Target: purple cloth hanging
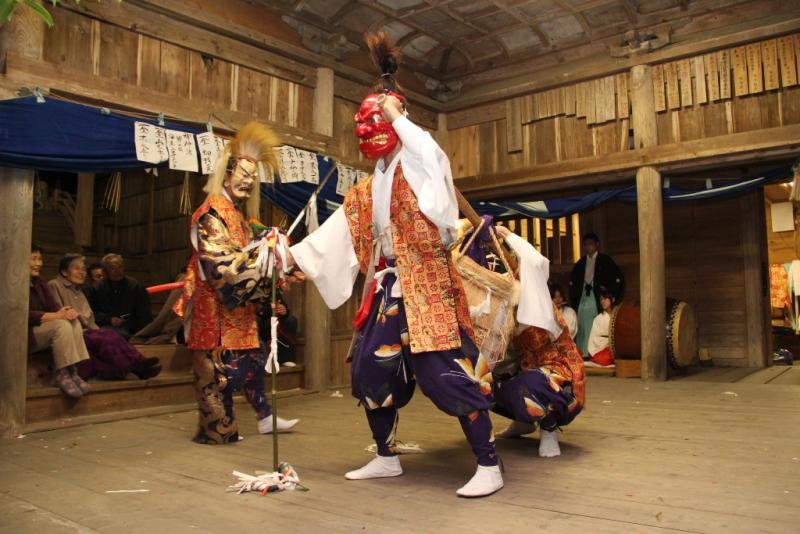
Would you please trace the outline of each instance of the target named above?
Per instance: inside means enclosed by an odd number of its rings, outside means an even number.
[[[490,229],[493,225],[493,217],[488,215],[483,215],[482,218],[484,222],[479,234],[466,251],[466,255],[484,268],[488,268],[488,263],[485,250],[488,245],[492,242],[491,230]],[[465,237],[465,242],[468,242],[474,230],[470,230]]]

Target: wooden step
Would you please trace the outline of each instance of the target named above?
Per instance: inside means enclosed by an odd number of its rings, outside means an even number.
[[[155,345],[135,345],[136,349],[146,357],[158,357],[164,373],[190,372],[192,364],[192,351],[183,345],[171,344],[157,344]]]
[[[84,397],[77,399],[66,397],[59,388],[50,386],[30,386],[27,391],[26,408],[26,432],[38,431],[82,424],[161,413],[194,409],[193,375],[186,370],[179,373],[162,372],[160,376],[147,380],[91,381],[92,391]],[[278,376],[278,391],[283,394],[303,392],[304,380],[304,367],[300,365],[294,367],[283,367]],[[269,392],[269,379],[265,389]],[[174,361],[183,357],[182,352]]]
[[[614,376],[616,371],[615,367],[585,367],[585,376]]]

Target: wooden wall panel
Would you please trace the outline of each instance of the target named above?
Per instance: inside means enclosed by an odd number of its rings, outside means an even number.
[[[92,20],[88,18],[63,9],[52,9],[54,23],[53,27],[45,31],[45,38],[43,46],[43,59],[48,62],[63,65],[72,69],[90,74],[93,70]]]
[[[135,33],[105,23],[97,23],[95,27],[99,29],[100,35],[100,49],[95,52],[98,62],[98,75],[133,84],[137,83],[138,43],[138,39]]]
[[[314,89],[305,86],[299,85],[297,87],[297,108],[296,113],[295,126],[301,129],[310,131],[314,129],[312,127],[314,111]]]
[[[227,62],[197,53],[193,51],[189,53],[190,59],[190,98],[208,104],[211,108],[218,107],[229,109],[231,105],[231,83],[232,65]]]
[[[448,156],[450,160],[452,173],[454,177],[478,175],[479,171],[479,154],[477,149],[478,143],[478,126],[467,126],[467,127],[449,131],[449,139]]]
[[[585,121],[573,116],[571,117],[564,117],[560,122],[561,149],[562,159],[566,160],[590,156],[593,155],[593,146],[592,133],[591,129],[586,127]]]
[[[681,141],[687,141],[706,137],[704,125],[704,106],[685,107],[679,112],[680,120],[680,137]]]
[[[594,155],[606,155],[615,152],[620,152],[621,133],[621,122],[614,121],[609,123],[598,125],[593,128],[594,144]],[[627,139],[627,131],[625,136]]]
[[[159,90],[166,94],[188,98],[190,94],[190,76],[191,70],[190,55],[190,51],[186,49],[165,42],[161,42],[160,48],[161,52],[159,84]]]
[[[479,171],[482,174],[492,174],[498,171],[500,157],[505,157],[506,153],[500,153],[500,148],[496,129],[499,121],[492,121],[478,125],[478,140],[477,147],[478,151]],[[503,125],[505,125],[505,120],[503,120]]]
[[[781,120],[783,125],[797,124],[800,123],[800,87],[785,88],[780,94],[780,100]]]
[[[687,204],[666,204],[664,211],[665,251],[667,296],[690,302],[697,312],[699,328],[699,346],[708,348],[716,364],[735,366],[747,365],[746,316],[743,303],[744,283],[739,198],[721,200]],[[613,257],[623,271],[626,282],[625,301],[636,302],[639,298],[639,277],[638,234],[635,205],[615,202],[603,207],[607,228],[601,248]],[[581,221],[582,231],[587,223]]]
[[[531,164],[538,165],[557,161],[557,157],[555,137],[555,119],[546,119],[532,123],[532,131],[528,146],[531,154]]]
[[[339,98],[335,98],[334,103],[334,138],[338,144],[338,148],[341,155],[351,161],[362,161],[363,159],[358,148],[358,140],[355,135],[354,130],[354,116],[358,109],[358,105]]]
[[[703,135],[706,137],[712,137],[720,135],[724,135],[728,133],[728,128],[726,112],[726,104],[723,102],[711,102],[701,108],[703,113],[703,124],[704,128]]]
[[[141,87],[152,90],[160,90],[161,64],[161,41],[140,35],[137,44],[137,76],[136,83]]]

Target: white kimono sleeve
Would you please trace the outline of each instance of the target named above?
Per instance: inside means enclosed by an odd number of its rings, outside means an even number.
[[[449,160],[430,134],[414,124],[404,116],[400,116],[391,123],[402,143],[401,160],[404,176],[415,195],[421,212],[440,230],[446,245],[455,237],[458,209]]]
[[[515,234],[511,233],[504,239],[517,255],[520,262],[520,280],[522,287],[522,292],[517,310],[517,319],[519,323],[545,329],[549,334],[554,341],[561,335],[562,329],[556,318],[554,308],[547,284],[549,276],[549,260],[538,252],[530,243]]]
[[[609,337],[610,317],[609,313],[603,312],[595,317],[593,321],[587,347],[588,352],[590,356],[593,356],[609,346]]]
[[[327,306],[332,309],[338,308],[350,298],[359,267],[359,262],[352,244],[350,229],[342,207],[340,207],[318,229],[307,236],[303,241],[291,247],[290,251],[297,265],[310,280],[314,282]]]
[[[571,337],[572,337],[574,340],[578,332],[578,325],[577,314],[572,308],[568,306],[564,306],[560,311],[566,323]]]

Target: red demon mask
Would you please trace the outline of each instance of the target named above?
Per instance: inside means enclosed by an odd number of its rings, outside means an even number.
[[[356,124],[355,133],[360,140],[359,149],[366,158],[374,160],[391,153],[398,143],[398,137],[391,124],[384,119],[377,100],[384,94],[370,94],[363,101],[354,118]],[[404,102],[405,98],[393,92],[388,93]]]

